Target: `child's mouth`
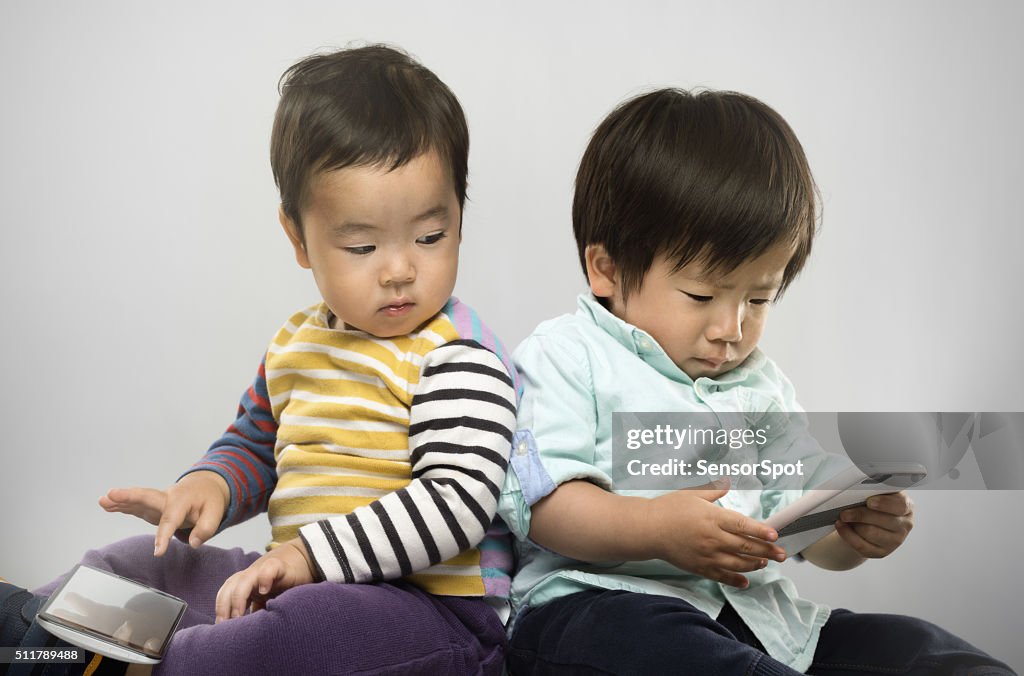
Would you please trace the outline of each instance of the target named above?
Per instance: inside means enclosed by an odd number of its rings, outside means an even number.
[[[381,308],[381,310],[385,315],[394,317],[401,316],[408,313],[413,307],[415,303],[409,302],[402,302],[404,303],[399,303],[387,305]]]

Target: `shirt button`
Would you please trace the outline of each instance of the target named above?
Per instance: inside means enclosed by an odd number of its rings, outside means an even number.
[[[525,456],[528,452],[528,445],[526,441],[520,441],[516,449],[516,454],[520,456]]]
[[[651,342],[645,338],[641,338],[639,341],[639,346],[644,350],[649,350],[651,347]]]

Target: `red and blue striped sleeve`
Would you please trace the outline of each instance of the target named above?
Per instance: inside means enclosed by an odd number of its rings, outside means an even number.
[[[213,443],[201,460],[191,467],[185,474],[201,470],[213,471],[225,479],[230,490],[229,504],[218,531],[246,520],[267,510],[270,496],[277,481],[276,465],[274,454],[278,425],[273,415],[267,387],[264,358],[261,362],[254,382],[242,395],[236,419],[218,440]]]

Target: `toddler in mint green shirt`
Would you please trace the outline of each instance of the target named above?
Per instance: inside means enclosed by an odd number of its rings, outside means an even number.
[[[806,263],[816,230],[816,189],[803,151],[791,128],[775,111],[756,99],[733,92],[660,90],[626,101],[597,128],[579,167],[573,211],[574,233],[591,292],[579,298],[577,313],[542,323],[514,354],[524,385],[509,471],[498,508],[518,540],[519,564],[512,591],[516,614],[510,629],[509,671],[514,674],[645,674],[944,673],[1009,674],[1009,668],[949,632],[916,618],[838,611],[802,598],[778,565],[790,554],[775,544],[779,534],[761,521],[800,494],[779,483],[746,477],[734,485],[712,484],[690,490],[627,490],[613,480],[613,412],[682,412],[755,422],[767,415],[790,420],[774,437],[733,459],[754,464],[767,453],[803,468],[803,485],[813,485],[835,473],[847,461],[823,451],[806,432],[791,383],[757,347],[770,309]],[[892,553],[912,530],[913,505],[903,492],[873,497],[865,506],[844,511],[835,531],[799,553],[824,569],[843,570]]]

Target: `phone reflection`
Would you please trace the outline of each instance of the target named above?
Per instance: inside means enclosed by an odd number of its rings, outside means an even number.
[[[158,658],[184,607],[184,602],[128,580],[81,565],[44,608],[44,617],[104,638],[112,642]]]

